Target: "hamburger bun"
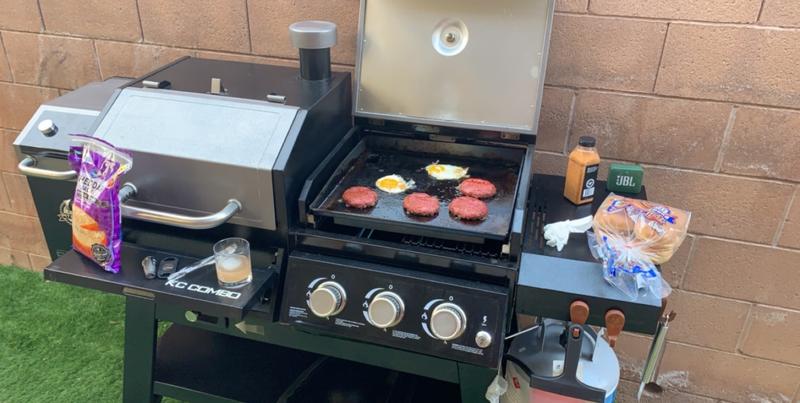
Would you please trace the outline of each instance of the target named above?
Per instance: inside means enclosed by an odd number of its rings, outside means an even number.
[[[594,218],[594,228],[599,243],[604,235],[617,237],[627,240],[633,245],[641,247],[643,252],[649,256],[654,264],[662,264],[669,260],[681,244],[686,235],[691,214],[686,211],[647,201],[632,199],[612,194],[603,201]]]

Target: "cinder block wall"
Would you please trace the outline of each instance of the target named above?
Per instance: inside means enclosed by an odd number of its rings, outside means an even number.
[[[539,172],[564,172],[565,155],[582,134],[597,136],[601,153],[607,160],[643,162],[651,199],[692,210],[691,235],[664,271],[675,290],[670,304],[678,313],[662,370],[662,383],[670,387],[664,395],[647,397],[654,401],[699,402],[724,401],[797,402],[800,385],[800,70],[800,1],[792,0],[559,0],[553,31],[536,165]],[[116,0],[100,1],[48,0],[0,0],[0,262],[39,270],[48,260],[26,182],[16,169],[11,142],[40,103],[86,83],[114,76],[135,76],[182,55],[294,64],[295,52],[288,41],[287,24],[300,19],[327,19],[339,23],[340,41],[332,57],[341,69],[353,65],[358,5],[356,0],[295,1],[287,0]],[[650,339],[628,334],[618,347],[624,363],[623,397],[629,401]]]

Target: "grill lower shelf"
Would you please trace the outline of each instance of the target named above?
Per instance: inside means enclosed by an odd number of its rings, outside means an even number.
[[[326,402],[371,403],[402,403],[420,401],[459,402],[459,390],[457,385],[348,361],[179,325],[172,325],[159,340],[155,368],[156,393],[183,399],[193,399],[210,396],[246,402],[322,403]]]

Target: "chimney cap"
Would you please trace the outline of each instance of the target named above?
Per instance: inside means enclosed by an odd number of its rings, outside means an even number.
[[[337,39],[337,27],[335,23],[326,21],[311,20],[292,23],[289,28],[291,39],[294,47],[301,49],[324,49],[333,47],[336,43]]]

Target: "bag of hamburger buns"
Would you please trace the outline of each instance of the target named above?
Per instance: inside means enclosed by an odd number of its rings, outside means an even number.
[[[83,135],[76,135],[72,138],[80,145],[71,147],[69,157],[70,164],[78,173],[76,188],[72,204],[72,232],[73,248],[98,264],[105,270],[116,273],[120,271],[120,253],[122,233],[119,194],[119,177],[132,168],[132,160],[129,154],[120,151],[104,141]]]
[[[651,292],[660,297],[665,297],[671,292],[671,288],[662,278],[656,266],[667,262],[679,247],[687,234],[691,213],[687,211],[648,201],[624,197],[612,193],[608,195],[595,214],[593,221],[594,237],[590,237],[590,246],[594,254],[604,261],[604,278],[632,298],[636,298],[642,290]]]

